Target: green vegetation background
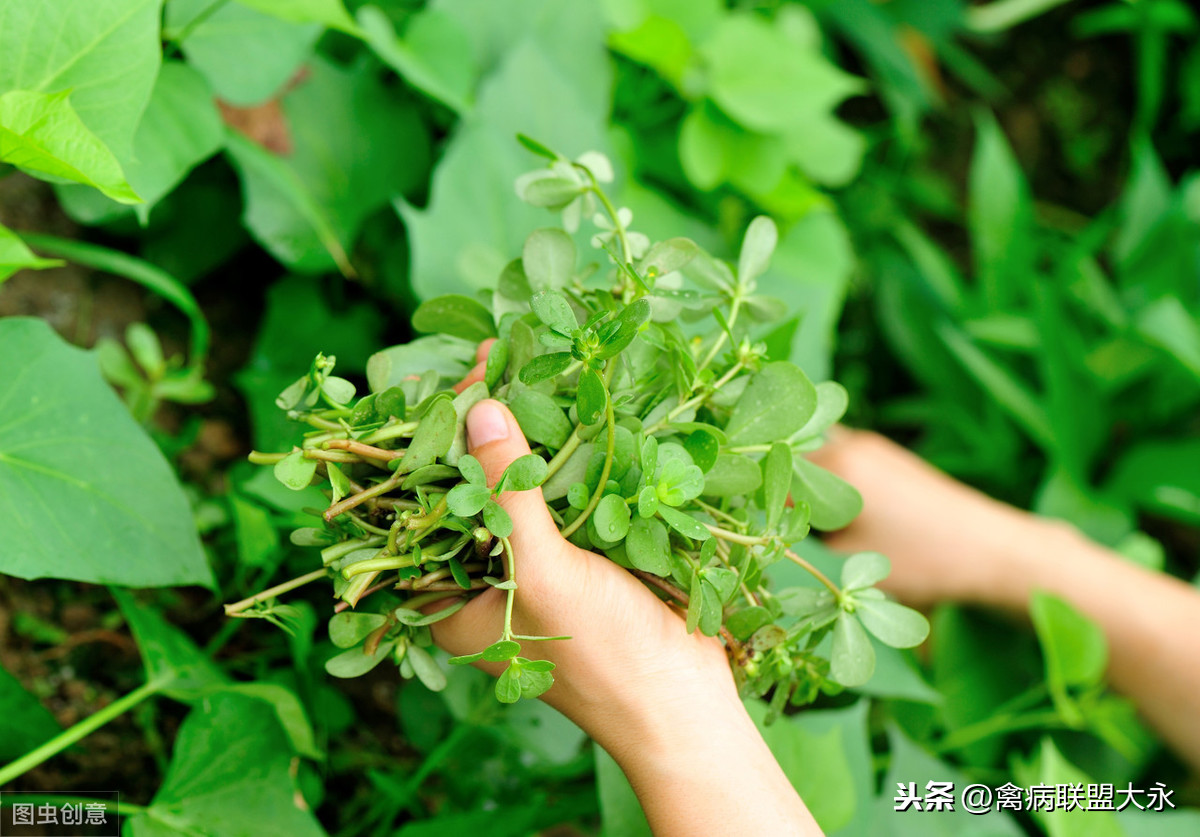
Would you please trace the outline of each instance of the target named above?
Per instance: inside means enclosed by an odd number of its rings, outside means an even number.
[[[297,597],[290,632],[222,617],[219,605],[309,569],[308,556],[285,540],[308,506],[243,461],[247,449],[285,449],[293,436],[273,400],[321,351],[338,356],[338,372],[361,376],[370,353],[408,338],[407,317],[422,297],[488,287],[544,214],[515,200],[512,181],[535,163],[514,138],[519,131],[572,155],[600,149],[617,162],[616,196],[651,236],[688,235],[718,255],[732,254],[750,217],[766,212],[781,226],[781,244],[760,287],[790,313],[762,336],[818,380],[834,377],[851,391],[851,421],[903,440],[943,469],[1006,500],[1070,522],[1139,563],[1192,580],[1200,570],[1200,185],[1200,16],[1183,0],[831,1],[557,0],[107,0],[88,4],[0,2],[0,283],[0,313],[40,316],[0,320],[0,403],[58,404],[52,421],[30,412],[0,417],[0,498],[0,535],[0,762],[17,758],[77,720],[105,711],[116,720],[7,789],[124,792],[130,834],[421,834],[638,833],[640,813],[615,765],[567,722],[539,704],[499,707],[481,673],[457,669],[440,696],[386,672],[334,685],[325,675],[324,601]],[[1179,804],[1200,802],[1200,788],[1101,684],[1103,638],[1074,614],[1043,614],[1035,631],[945,606],[921,655],[884,650],[872,683],[780,721],[766,735],[828,834],[1188,834],[1200,826],[1198,812],[1004,816],[892,814],[896,781],[1167,783]],[[47,425],[76,439],[49,475],[21,476],[4,454],[46,440]],[[125,405],[100,381],[96,358]]]

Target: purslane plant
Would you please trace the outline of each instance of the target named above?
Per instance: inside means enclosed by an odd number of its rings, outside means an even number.
[[[402,673],[438,690],[446,679],[430,651],[429,624],[452,615],[482,589],[503,588],[509,604],[502,634],[492,645],[449,662],[508,661],[495,693],[504,703],[541,694],[553,685],[552,663],[520,656],[523,642],[570,639],[516,635],[510,622],[519,571],[508,539],[514,523],[495,499],[506,490],[540,489],[564,537],[627,568],[686,615],[686,630],[722,637],[743,693],[760,697],[773,689],[772,711],[812,701],[819,692],[865,684],[875,664],[868,632],[895,648],[922,642],[929,628],[921,615],[887,599],[873,586],[890,571],[886,557],[866,552],[847,559],[837,585],[791,549],[813,526],[836,529],[856,515],[860,502],[852,489],[804,459],[846,408],[846,394],[835,382],[813,385],[797,365],[770,357],[755,332],[782,312],[776,300],[756,295],[756,279],[765,271],[776,242],[775,224],[760,216],[748,226],[736,268],[714,259],[684,237],[655,242],[630,228],[631,212],[615,207],[600,185],[613,177],[608,159],[594,151],[571,161],[522,136],[521,141],[550,164],[517,180],[518,195],[530,204],[562,212],[563,226],[573,231],[598,206],[592,243],[605,263],[580,266],[574,238],[563,229],[536,229],[525,242],[522,257],[506,265],[493,292],[430,299],[414,313],[414,329],[433,334],[375,354],[368,367],[370,393],[358,398],[353,383],[333,375],[334,359],[319,354],[308,372],[280,395],[278,405],[312,428],[290,453],[251,455],[293,490],[320,484],[329,500],[323,527],[293,531],[293,543],[321,548],[322,568],[226,608],[231,615],[286,619],[278,594],[326,577],[341,601],[329,623],[330,638],[342,651],[326,663],[333,676],[357,677],[392,657]],[[508,404],[533,448],[489,487],[480,463],[466,452],[465,418],[472,405],[489,396]],[[765,570],[782,559],[802,565],[820,584],[776,590]],[[496,337],[488,352],[484,379],[455,392],[478,342]],[[453,604],[427,616],[421,608],[444,598]]]

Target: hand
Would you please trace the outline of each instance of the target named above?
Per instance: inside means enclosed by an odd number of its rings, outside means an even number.
[[[927,607],[943,600],[1006,604],[1014,583],[1012,564],[1019,556],[1006,546],[1014,535],[1027,536],[1037,527],[1052,525],[993,499],[952,479],[914,454],[876,433],[836,427],[827,445],[810,455],[813,461],[855,486],[863,496],[863,513],[846,528],[828,536],[825,543],[835,550],[849,552],[868,550],[882,552],[892,560],[892,574],[879,586],[911,606]]]
[[[515,559],[509,572],[518,582],[513,614],[513,631],[522,635],[571,636],[570,640],[523,643],[522,657],[548,659],[556,664],[555,684],[544,698],[599,738],[620,737],[622,724],[640,723],[647,703],[654,702],[654,711],[671,712],[671,703],[684,703],[698,690],[731,703],[737,702],[736,690],[721,642],[698,633],[687,635],[682,618],[628,572],[600,555],[578,548],[561,537],[537,488],[522,492],[506,492],[498,500],[515,522],[511,542]],[[493,485],[510,462],[531,451],[513,415],[497,401],[487,400],[477,404],[466,418],[469,446]],[[451,618],[433,625],[435,642],[453,654],[476,653],[501,635],[507,593],[495,589],[485,591]],[[490,673],[499,674],[505,663],[478,664]]]
[[[572,637],[566,641],[523,641],[521,656],[555,662],[555,684],[541,698],[573,720],[613,756],[627,776],[656,835],[821,834],[817,826],[758,733],[739,698],[723,647],[718,639],[686,632],[684,619],[628,572],[604,557],[577,547],[562,538],[538,489],[504,493],[498,500],[513,520],[511,577],[518,583],[511,620],[515,634]],[[510,410],[492,399],[477,403],[467,416],[468,445],[493,486],[509,463],[531,450]],[[507,593],[489,588],[451,617],[432,626],[434,641],[455,656],[479,652],[502,634]],[[477,356],[480,362],[459,388],[482,379],[488,344],[482,345]],[[479,662],[477,666],[497,676],[506,664]]]

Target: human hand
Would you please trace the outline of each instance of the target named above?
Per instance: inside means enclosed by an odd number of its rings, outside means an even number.
[[[578,723],[605,746],[619,749],[654,717],[676,716],[695,702],[742,709],[723,647],[718,639],[685,632],[684,619],[628,572],[603,556],[578,548],[561,537],[538,489],[506,493],[498,499],[515,523],[510,537],[514,565],[507,570],[518,582],[512,618],[514,634],[571,637],[568,641],[524,641],[521,656],[555,662],[555,684],[543,698]],[[467,416],[468,449],[482,464],[490,485],[494,485],[508,464],[531,450],[510,410],[494,400],[478,403]],[[452,617],[432,625],[435,642],[455,656],[479,652],[503,631],[506,592],[489,588]],[[456,389],[460,389],[482,378],[489,343],[479,349],[480,362]],[[495,676],[506,664],[481,662],[477,665]]]
[[[1015,540],[1036,537],[1036,529],[1052,525],[989,497],[949,477],[909,451],[879,434],[836,427],[828,444],[811,455],[813,461],[855,486],[863,496],[863,512],[847,527],[826,537],[828,547],[849,553],[866,550],[882,552],[892,560],[892,573],[880,586],[910,606],[927,607],[944,600],[989,604],[1005,604],[1015,592],[1013,563],[1021,554],[1005,547]]]

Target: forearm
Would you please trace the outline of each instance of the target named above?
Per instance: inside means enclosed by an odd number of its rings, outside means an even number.
[[[656,837],[702,835],[818,835],[822,833],[763,740],[736,694],[721,692],[707,696],[684,692],[667,705],[645,702],[645,711],[621,720],[611,715],[592,733],[621,766],[636,793]]]
[[[1003,576],[983,577],[975,588],[977,603],[1011,609],[1026,609],[1032,591],[1043,590],[1066,600],[1101,626],[1109,643],[1108,679],[1113,688],[1134,700],[1145,720],[1190,764],[1200,768],[1200,667],[1200,594],[1179,580],[1137,566],[1084,537],[1070,526],[1028,516],[1017,531],[993,547],[1007,554],[997,554],[990,563],[1003,569]]]

